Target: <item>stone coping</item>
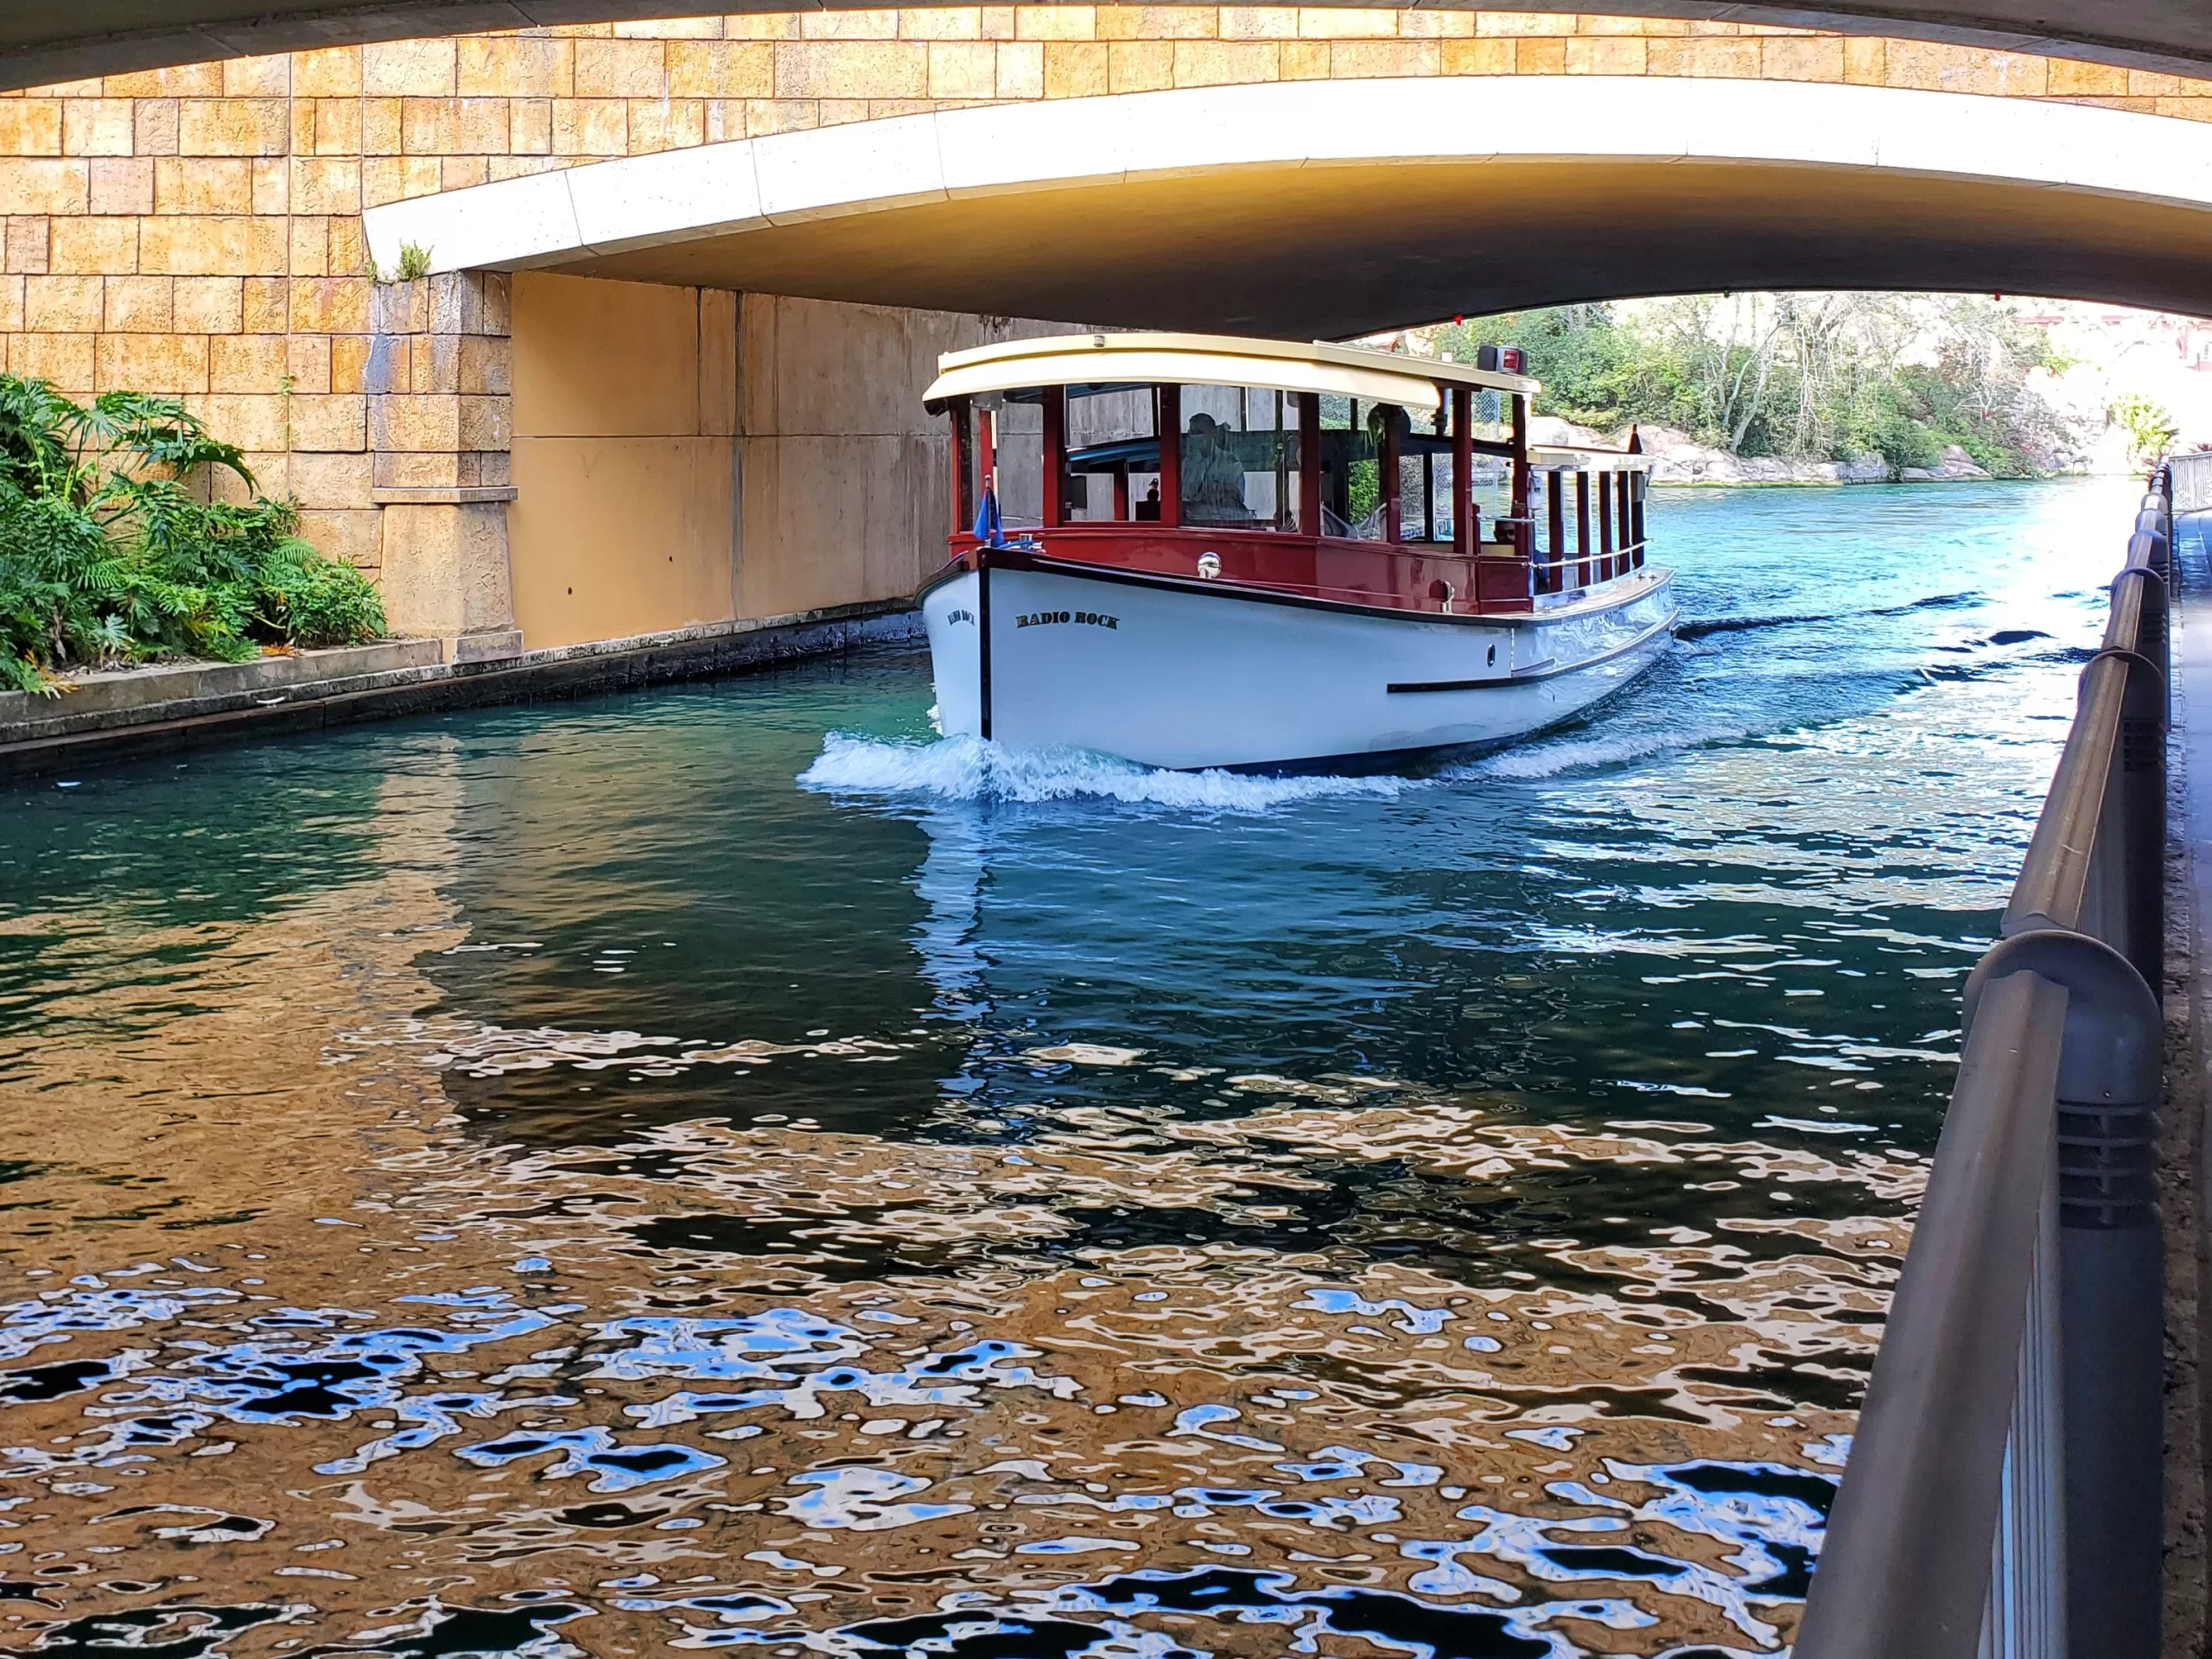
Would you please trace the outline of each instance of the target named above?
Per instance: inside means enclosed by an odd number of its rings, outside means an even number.
[[[517,489],[510,486],[372,486],[369,496],[373,505],[498,504],[517,500],[518,494]]]
[[[391,639],[361,647],[264,656],[240,663],[168,663],[70,676],[60,696],[0,691],[0,744],[143,722],[147,710],[194,705],[201,712],[289,700],[303,689],[432,666],[444,661],[443,642],[435,639]]]
[[[578,696],[736,671],[779,661],[842,651],[870,640],[917,637],[920,625],[909,598],[837,607],[783,616],[709,624],[658,633],[535,651],[513,651],[505,637],[491,656],[472,652],[473,638],[392,640],[350,650],[309,652],[238,664],[174,664],[85,676],[59,698],[0,692],[0,779],[143,759],[232,739],[311,732],[342,724],[478,705]]]

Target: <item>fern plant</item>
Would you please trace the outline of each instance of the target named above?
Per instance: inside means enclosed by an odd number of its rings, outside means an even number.
[[[215,437],[175,400],[118,391],[79,405],[41,381],[0,374],[0,687],[51,693],[70,666],[99,667],[169,655],[243,660],[261,645],[346,645],[382,636],[386,626],[374,588],[353,567],[327,558],[299,537],[296,506],[263,496],[240,449]],[[218,470],[231,473],[249,493],[244,504],[205,499],[187,484]]]

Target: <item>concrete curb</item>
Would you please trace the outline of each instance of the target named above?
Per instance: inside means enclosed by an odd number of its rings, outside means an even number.
[[[847,650],[867,641],[918,638],[920,618],[908,600],[859,604],[476,660],[446,661],[443,640],[407,640],[236,664],[188,664],[95,677],[58,700],[7,694],[0,698],[0,780],[157,757],[184,748],[467,707],[575,696],[722,674]]]

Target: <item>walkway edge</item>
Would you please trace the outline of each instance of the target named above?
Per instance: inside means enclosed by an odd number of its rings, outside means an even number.
[[[303,682],[276,689],[227,685],[204,694],[151,697],[129,723],[61,731],[0,744],[0,781],[149,759],[210,744],[319,731],[342,725],[477,706],[575,696],[746,671],[796,658],[834,653],[874,640],[915,638],[920,623],[911,601],[902,598],[537,651],[489,661],[429,662]],[[237,665],[210,665],[203,672],[213,683]]]

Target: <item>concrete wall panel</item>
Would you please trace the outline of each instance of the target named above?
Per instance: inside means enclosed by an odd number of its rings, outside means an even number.
[[[738,358],[738,295],[728,291],[708,289],[699,295],[699,431],[705,435],[730,435],[737,432]]]
[[[943,560],[948,510],[943,441],[896,435],[746,438],[738,605],[745,616],[778,615],[824,606],[911,595],[925,573]]]
[[[766,332],[748,359],[747,429],[797,435],[861,432],[919,434],[931,424],[921,408],[918,392],[935,378],[938,354],[983,343],[987,335],[981,318],[945,313],[747,296],[747,323]],[[1012,337],[1024,331],[1008,328],[995,337]]]
[[[508,510],[516,620],[529,647],[555,646],[667,630],[731,618],[732,440],[727,437],[535,437],[518,438],[512,458],[517,498]]]
[[[820,606],[909,595],[944,559],[950,507],[946,423],[922,409],[921,392],[935,376],[939,354],[998,340],[1078,331],[1074,324],[746,294],[741,299],[739,606],[743,616],[774,615]]]
[[[532,648],[639,634],[728,619],[733,613],[736,341],[734,296],[686,287],[612,282],[519,272],[512,296],[515,437],[511,471],[517,495],[508,518],[517,623]]]

